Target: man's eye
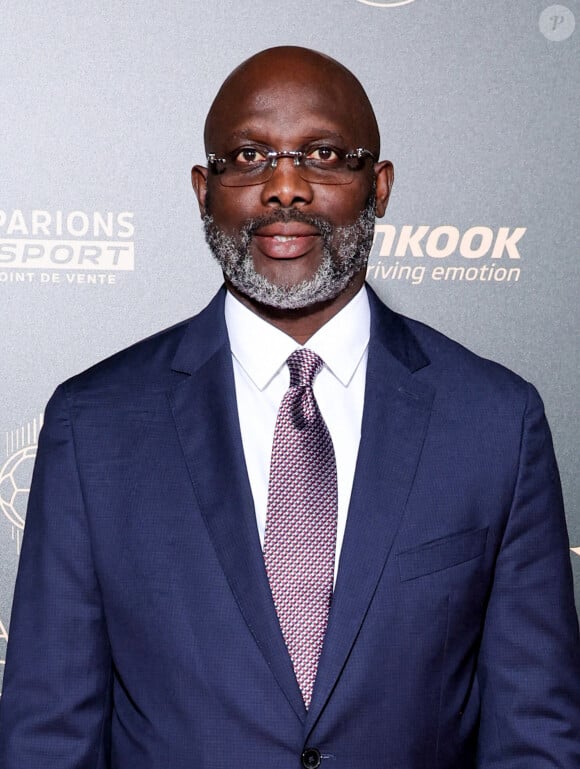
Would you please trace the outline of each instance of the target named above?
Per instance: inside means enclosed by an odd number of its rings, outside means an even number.
[[[313,148],[307,152],[307,159],[313,161],[331,164],[339,162],[340,157],[337,151],[330,147],[323,146],[319,147]]]
[[[254,147],[244,147],[233,153],[232,158],[233,162],[239,165],[248,165],[260,163],[267,159],[265,152],[261,151]]]

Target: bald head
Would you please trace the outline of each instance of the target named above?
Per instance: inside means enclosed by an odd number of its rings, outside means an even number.
[[[267,49],[246,60],[231,73],[220,88],[207,116],[204,134],[205,144],[207,152],[215,152],[229,127],[236,125],[239,116],[243,115],[246,120],[259,113],[263,116],[269,112],[280,121],[280,108],[292,97],[294,112],[301,112],[300,103],[305,111],[318,105],[331,118],[335,117],[345,127],[357,146],[366,146],[377,158],[380,150],[379,131],[373,109],[361,84],[349,70],[337,61],[321,53],[305,48],[288,46]],[[296,119],[302,115],[294,114]]]

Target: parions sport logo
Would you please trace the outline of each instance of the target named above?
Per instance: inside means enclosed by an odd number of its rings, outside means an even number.
[[[14,430],[6,432],[5,439],[5,452],[6,458],[0,468],[0,510],[8,524],[9,536],[14,543],[17,554],[20,552],[21,540],[25,524],[26,511],[34,462],[36,456],[38,435],[42,426],[43,417],[41,416]]]
[[[522,275],[522,260],[523,240],[527,231],[527,227],[506,227],[472,226],[463,230],[453,225],[405,225],[400,227],[390,224],[376,224],[374,241],[367,269],[367,279],[374,281],[405,281],[413,285],[420,285],[426,280],[442,283],[485,283],[489,285],[500,283],[518,283]]]
[[[0,283],[28,283],[37,281],[43,283],[114,283],[116,274],[135,270],[134,243],[133,239],[135,231],[132,212],[92,211],[32,210],[0,210]]]
[[[414,0],[358,0],[356,1],[363,4],[369,6],[381,8],[391,8],[403,6],[408,5],[414,2]]]

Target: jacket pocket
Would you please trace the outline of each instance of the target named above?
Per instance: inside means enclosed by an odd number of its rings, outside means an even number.
[[[457,533],[398,553],[397,557],[401,581],[411,580],[435,572],[452,567],[479,557],[485,550],[488,528],[486,527],[476,530]]]

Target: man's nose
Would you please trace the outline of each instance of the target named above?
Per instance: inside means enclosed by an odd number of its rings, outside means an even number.
[[[313,197],[313,190],[311,184],[302,178],[299,167],[295,165],[293,158],[283,157],[278,159],[277,164],[273,169],[272,176],[262,185],[262,203],[267,206],[287,208],[293,206],[303,206],[311,202]]]

